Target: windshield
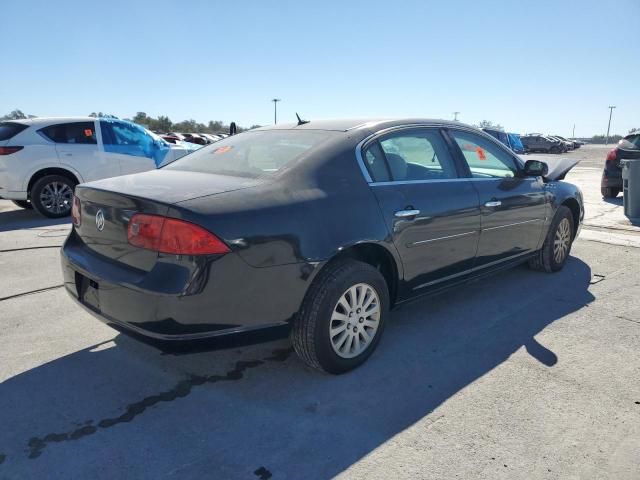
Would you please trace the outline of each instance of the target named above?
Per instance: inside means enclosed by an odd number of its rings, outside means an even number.
[[[163,168],[254,178],[273,174],[285,166],[337,135],[337,132],[316,130],[266,130],[246,132],[226,138],[183,157]]]

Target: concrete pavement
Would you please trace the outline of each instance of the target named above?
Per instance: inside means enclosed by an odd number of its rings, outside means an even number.
[[[189,478],[456,478],[637,478],[640,471],[640,251],[637,242],[640,229],[619,222],[618,211],[589,191],[599,180],[598,172],[585,161],[566,180],[580,182],[587,202],[587,222],[564,271],[552,275],[531,271],[523,266],[443,294],[415,302],[394,312],[378,350],[362,368],[340,377],[317,374],[298,361],[286,338],[244,337],[212,343],[209,350],[163,353],[104,326],[73,304],[60,287],[57,249],[69,225],[45,220],[0,202],[0,478],[133,478],[166,477]],[[593,147],[570,153],[595,159],[602,153]]]

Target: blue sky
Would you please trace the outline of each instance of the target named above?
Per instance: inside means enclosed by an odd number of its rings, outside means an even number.
[[[577,137],[606,132],[609,105],[616,105],[611,130],[620,134],[640,125],[639,0],[581,1],[367,1],[149,1],[44,1],[2,0],[0,55],[3,65],[0,83],[0,115],[15,108],[37,115],[84,115],[97,110],[128,118],[141,110],[152,116],[167,115],[175,122],[186,119],[235,121],[241,125],[266,124],[273,122],[273,96],[280,97],[279,121],[293,121],[296,110],[305,118],[417,117],[452,118],[452,111],[461,111],[459,119],[470,124],[485,119],[504,125],[509,131],[553,133],[570,136],[574,122]]]

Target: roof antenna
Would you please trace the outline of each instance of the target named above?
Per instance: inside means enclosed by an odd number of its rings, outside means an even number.
[[[298,114],[297,112],[296,115],[298,122],[297,124],[298,126],[306,124],[311,122],[308,120],[302,120]]]

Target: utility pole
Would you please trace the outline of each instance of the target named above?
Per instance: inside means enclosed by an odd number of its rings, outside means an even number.
[[[453,112],[454,116],[454,121],[458,121],[458,117],[457,119],[458,115],[462,112],[455,111],[457,112]]]
[[[282,100],[278,98],[274,98],[270,101],[274,102],[274,124],[277,124],[277,102],[279,102]]]
[[[608,108],[610,109],[610,113],[607,131],[605,142],[605,145],[608,145],[609,136],[610,132],[610,129],[612,114],[614,108],[615,110],[616,106],[609,106]]]
[[[572,139],[575,139],[575,123],[573,126],[572,137]]]

